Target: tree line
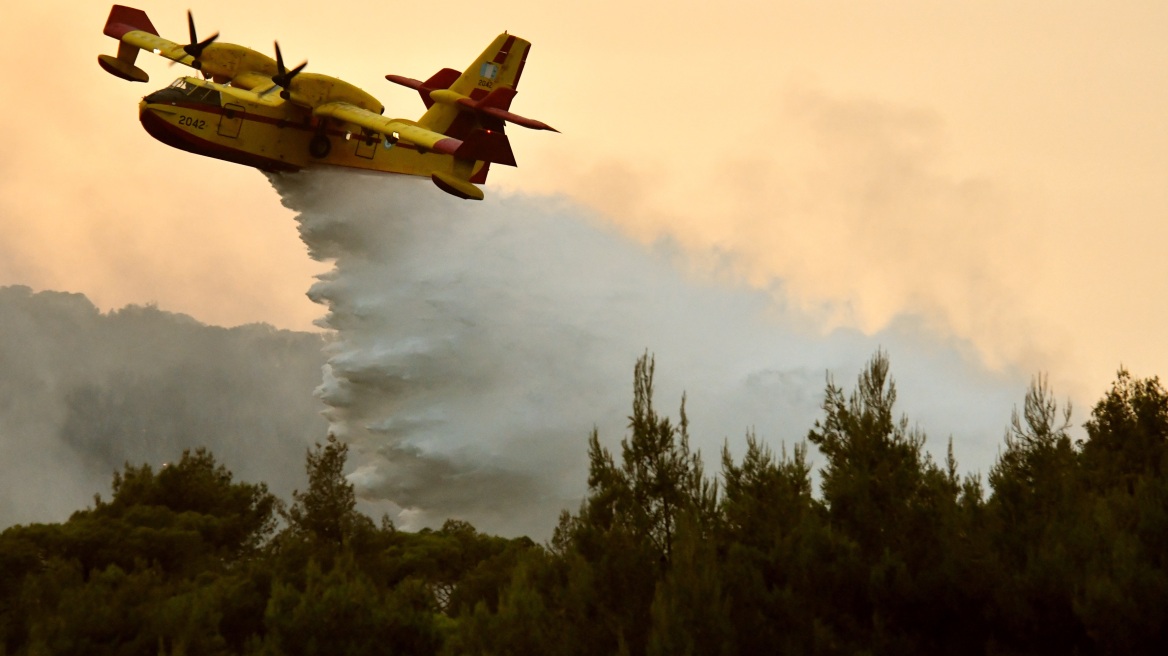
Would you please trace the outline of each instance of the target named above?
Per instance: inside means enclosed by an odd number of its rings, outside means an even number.
[[[450,519],[439,530],[400,531],[385,517],[378,525],[357,510],[352,486],[343,478],[347,447],[333,438],[307,453],[308,486],[285,505],[260,484],[240,482],[206,450],[197,450],[158,470],[128,464],[114,476],[112,496],[58,524],[15,526],[0,533],[0,654],[630,654],[1159,654],[1168,643],[1168,394],[1157,379],[1135,379],[1122,369],[1085,424],[1085,440],[1070,439],[1070,407],[1060,407],[1043,377],[1036,378],[1011,422],[985,488],[978,476],[960,475],[951,448],[942,463],[924,451],[925,435],[895,413],[896,391],[886,355],[877,352],[848,393],[829,379],[820,416],[806,438],[824,459],[815,491],[806,442],[774,452],[751,433],[741,460],[723,448],[718,475],[708,474],[690,443],[684,397],[676,420],[654,406],[652,357],[636,363],[629,431],[614,454],[590,434],[588,490],[579,510],[564,511],[548,543],[483,535],[465,522]]]

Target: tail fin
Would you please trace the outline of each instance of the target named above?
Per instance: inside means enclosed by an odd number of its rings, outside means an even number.
[[[144,11],[134,8],[118,5],[113,5],[103,31],[105,35],[119,40],[118,54],[116,58],[105,54],[99,55],[98,60],[103,69],[116,76],[131,81],[146,82],[150,79],[146,73],[134,65],[140,48],[120,40],[127,32],[138,30],[158,36],[158,33]]]
[[[503,131],[506,122],[510,122],[533,129],[555,130],[546,124],[511,113],[509,108],[517,89],[531,44],[526,40],[505,33],[498,36],[466,70],[460,73],[452,69],[443,69],[424,82],[396,75],[386,75],[389,81],[417,90],[428,110],[417,122],[419,126],[465,141],[474,141],[478,145],[468,150],[467,156],[497,154],[497,158],[474,158],[513,166],[515,162]]]
[[[508,122],[533,129],[556,130],[542,122],[520,116],[509,111],[530,50],[530,42],[504,32],[497,37],[464,72],[445,68],[424,82],[396,75],[386,75],[387,80],[418,91],[427,108],[425,114],[415,123],[419,126],[464,142],[455,153],[452,171],[436,173],[432,176],[436,184],[449,193],[464,198],[482,198],[481,191],[472,185],[485,182],[490,163],[517,166],[505,129]]]
[[[479,102],[496,89],[517,90],[530,46],[529,41],[504,33],[499,35],[467,69],[448,86],[448,92]],[[438,102],[431,106],[419,121],[419,125],[444,133],[455,121],[460,111],[455,103]]]
[[[145,31],[158,37],[158,33],[145,12],[139,9],[120,5],[112,5],[103,33],[107,36],[117,39],[121,38],[125,33],[136,30]]]

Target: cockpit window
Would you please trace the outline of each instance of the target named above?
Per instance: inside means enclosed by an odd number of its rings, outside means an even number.
[[[215,100],[213,101],[218,102],[219,93],[217,91],[188,82],[186,78],[177,78],[168,88],[183,92],[189,99],[196,101]]]
[[[217,105],[219,101],[219,92],[205,87],[193,87],[188,94],[191,99],[197,101],[209,101],[213,100]]]
[[[147,96],[146,100],[150,102],[191,102],[217,106],[221,104],[220,93],[216,90],[196,85],[183,78],[178,78],[167,87]]]

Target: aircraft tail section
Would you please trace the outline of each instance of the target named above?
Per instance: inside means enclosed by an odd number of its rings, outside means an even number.
[[[107,36],[118,39],[128,32],[138,30],[158,36],[158,32],[144,11],[135,8],[119,5],[113,5],[103,32]]]
[[[499,35],[450,87],[450,91],[478,99],[499,88],[517,89],[531,44],[527,41],[512,35],[504,33]]]
[[[514,166],[516,162],[505,131],[506,122],[534,129],[555,130],[545,123],[520,116],[509,111],[511,103],[515,96],[531,45],[528,41],[503,32],[462,72],[450,68],[443,69],[424,82],[396,75],[386,75],[387,80],[417,90],[428,110],[416,123],[420,126],[465,142],[456,154],[455,158]],[[479,169],[479,177],[485,177],[485,168]]]
[[[103,54],[97,57],[102,68],[111,74],[128,81],[147,82],[150,78],[143,70],[135,66],[136,58],[140,49],[136,46],[121,40],[124,35],[133,31],[139,31],[158,36],[158,33],[145,12],[139,9],[120,5],[113,5],[103,31],[106,36],[119,40],[118,55],[115,57]]]
[[[556,131],[547,124],[515,114],[510,111],[531,45],[528,41],[503,32],[463,72],[446,67],[425,81],[394,75],[387,75],[386,80],[417,90],[428,110],[416,123],[420,127],[460,140],[462,144],[455,153],[451,172],[434,173],[432,179],[444,191],[463,198],[482,198],[474,183],[484,183],[491,163],[516,167],[516,160],[505,131],[506,123],[512,123],[532,129]]]

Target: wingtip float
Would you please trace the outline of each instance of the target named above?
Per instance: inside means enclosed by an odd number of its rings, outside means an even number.
[[[445,68],[424,82],[397,75],[386,75],[388,81],[419,91],[427,111],[417,120],[385,118],[382,103],[354,85],[333,77],[304,71],[307,62],[287,70],[277,42],[274,59],[244,46],[218,42],[218,34],[199,40],[192,14],[188,12],[189,44],[180,44],[161,37],[143,10],[114,4],[102,33],[119,41],[117,57],[101,53],[97,61],[106,72],[128,81],[149,82],[149,75],[135,64],[141,49],[198,70],[202,77],[180,77],[171,85],[147,95],[140,103],[139,118],[146,131],[161,142],[186,151],[270,171],[294,171],[313,166],[329,165],[428,177],[442,190],[459,198],[480,200],[490,164],[517,165],[504,127],[509,123],[536,130],[557,131],[545,123],[509,111],[531,44],[508,33],[500,34],[465,71]]]

